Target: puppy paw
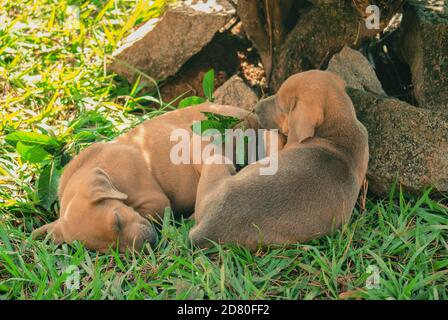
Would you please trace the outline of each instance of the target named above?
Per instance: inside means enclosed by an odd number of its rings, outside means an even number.
[[[208,238],[206,233],[201,226],[202,225],[196,225],[190,230],[189,234],[189,238],[193,246],[195,246],[201,248],[209,248],[213,246],[212,240]]]

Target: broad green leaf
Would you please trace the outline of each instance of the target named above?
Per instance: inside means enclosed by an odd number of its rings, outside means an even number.
[[[9,134],[5,138],[5,140],[14,145],[19,141],[24,143],[38,145],[42,145],[54,147],[59,147],[59,142],[52,137],[34,132],[15,131]]]
[[[60,175],[60,170],[57,166],[57,163],[54,161],[44,167],[39,177],[38,182],[38,196],[41,204],[46,210],[50,210],[52,205],[57,199],[57,195],[58,183]]]
[[[192,130],[195,134],[202,135],[206,130],[211,129],[215,129],[222,133],[225,131],[226,127],[223,126],[219,121],[215,120],[202,120],[201,122],[200,120],[200,125],[196,123],[197,124],[192,125]]]
[[[234,127],[241,120],[231,116],[225,116],[210,112],[201,112],[208,118],[205,120],[201,120],[199,126],[197,123],[191,126],[193,132],[199,135],[203,135],[206,130],[211,129],[215,129],[224,134],[226,129],[230,129]]]
[[[38,145],[28,144],[21,141],[18,141],[16,147],[17,152],[19,153],[22,159],[28,162],[33,163],[42,163],[47,161],[51,159],[51,154],[46,151],[42,146]]]
[[[207,118],[209,120],[214,120],[220,122],[222,126],[229,129],[232,128],[241,121],[240,119],[230,116],[221,115],[216,113],[210,112],[202,112]]]
[[[98,136],[89,131],[81,131],[77,133],[73,136],[73,138],[74,140],[79,141],[95,141],[97,137]]]
[[[110,132],[113,127],[112,122],[99,113],[94,111],[92,111],[84,114],[80,116],[80,117],[70,124],[70,126],[74,131],[76,133],[90,129],[102,134],[106,134]]]
[[[215,78],[214,71],[215,70],[211,69],[204,75],[203,82],[203,89],[205,97],[210,101],[213,101],[214,99],[213,95],[214,87],[214,80]]]
[[[205,99],[201,97],[196,96],[193,96],[185,98],[179,102],[178,107],[179,109],[184,108],[190,106],[197,105],[202,103],[205,102]]]

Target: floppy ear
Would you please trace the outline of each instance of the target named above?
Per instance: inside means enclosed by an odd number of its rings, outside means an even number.
[[[320,125],[323,121],[323,110],[321,107],[313,105],[308,105],[303,102],[297,101],[295,105],[290,111],[288,115],[287,121],[288,125],[288,143],[292,142],[296,142],[300,143],[304,140],[308,138],[313,137],[315,133],[315,128]]]
[[[44,225],[37,229],[33,231],[31,235],[33,239],[37,239],[45,237],[49,232],[52,236],[52,240],[56,243],[60,243],[64,240],[63,239],[59,226],[59,220],[54,221],[54,222]]]
[[[118,191],[113,185],[109,177],[105,171],[97,167],[93,171],[91,178],[88,185],[90,189],[89,191],[91,195],[92,202],[97,202],[104,199],[113,199],[124,200],[129,197],[125,194]]]

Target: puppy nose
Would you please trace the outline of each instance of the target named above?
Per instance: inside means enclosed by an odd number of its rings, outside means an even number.
[[[154,231],[149,233],[144,237],[145,241],[149,243],[151,247],[154,247],[158,242],[158,236],[156,232]]]
[[[158,236],[156,231],[155,229],[150,222],[146,222],[148,223],[142,224],[141,236],[142,242],[147,243],[149,243],[151,247],[153,247],[157,244],[158,240]]]

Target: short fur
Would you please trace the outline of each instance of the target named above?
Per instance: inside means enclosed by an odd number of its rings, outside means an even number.
[[[130,247],[141,248],[144,242],[154,243],[157,239],[155,229],[148,220],[160,218],[166,207],[171,207],[176,215],[189,215],[193,212],[201,165],[186,164],[174,165],[170,160],[170,149],[177,142],[169,142],[172,130],[181,128],[189,130],[193,122],[205,118],[201,112],[206,111],[236,117],[244,120],[246,126],[256,128],[257,124],[256,117],[241,108],[206,103],[201,105],[173,111],[144,122],[127,133],[108,143],[96,143],[84,150],[67,165],[63,172],[59,187],[60,215],[59,219],[34,231],[33,236],[38,237],[50,231],[55,242],[70,242],[78,240],[84,243],[88,248],[101,251],[107,251],[109,247],[118,244],[121,252]]]
[[[210,246],[210,241],[242,245],[254,249],[261,245],[284,244],[303,242],[329,234],[349,220],[353,210],[366,173],[368,160],[368,145],[367,132],[363,125],[357,120],[352,102],[345,92],[345,84],[341,78],[329,72],[313,70],[291,76],[281,87],[275,96],[260,101],[255,108],[260,124],[266,128],[279,129],[287,138],[286,146],[278,153],[279,168],[276,174],[269,176],[259,174],[260,163],[251,164],[236,174],[232,165],[204,165],[199,183],[195,212],[196,224],[190,232],[190,237],[193,243],[200,246]]]

